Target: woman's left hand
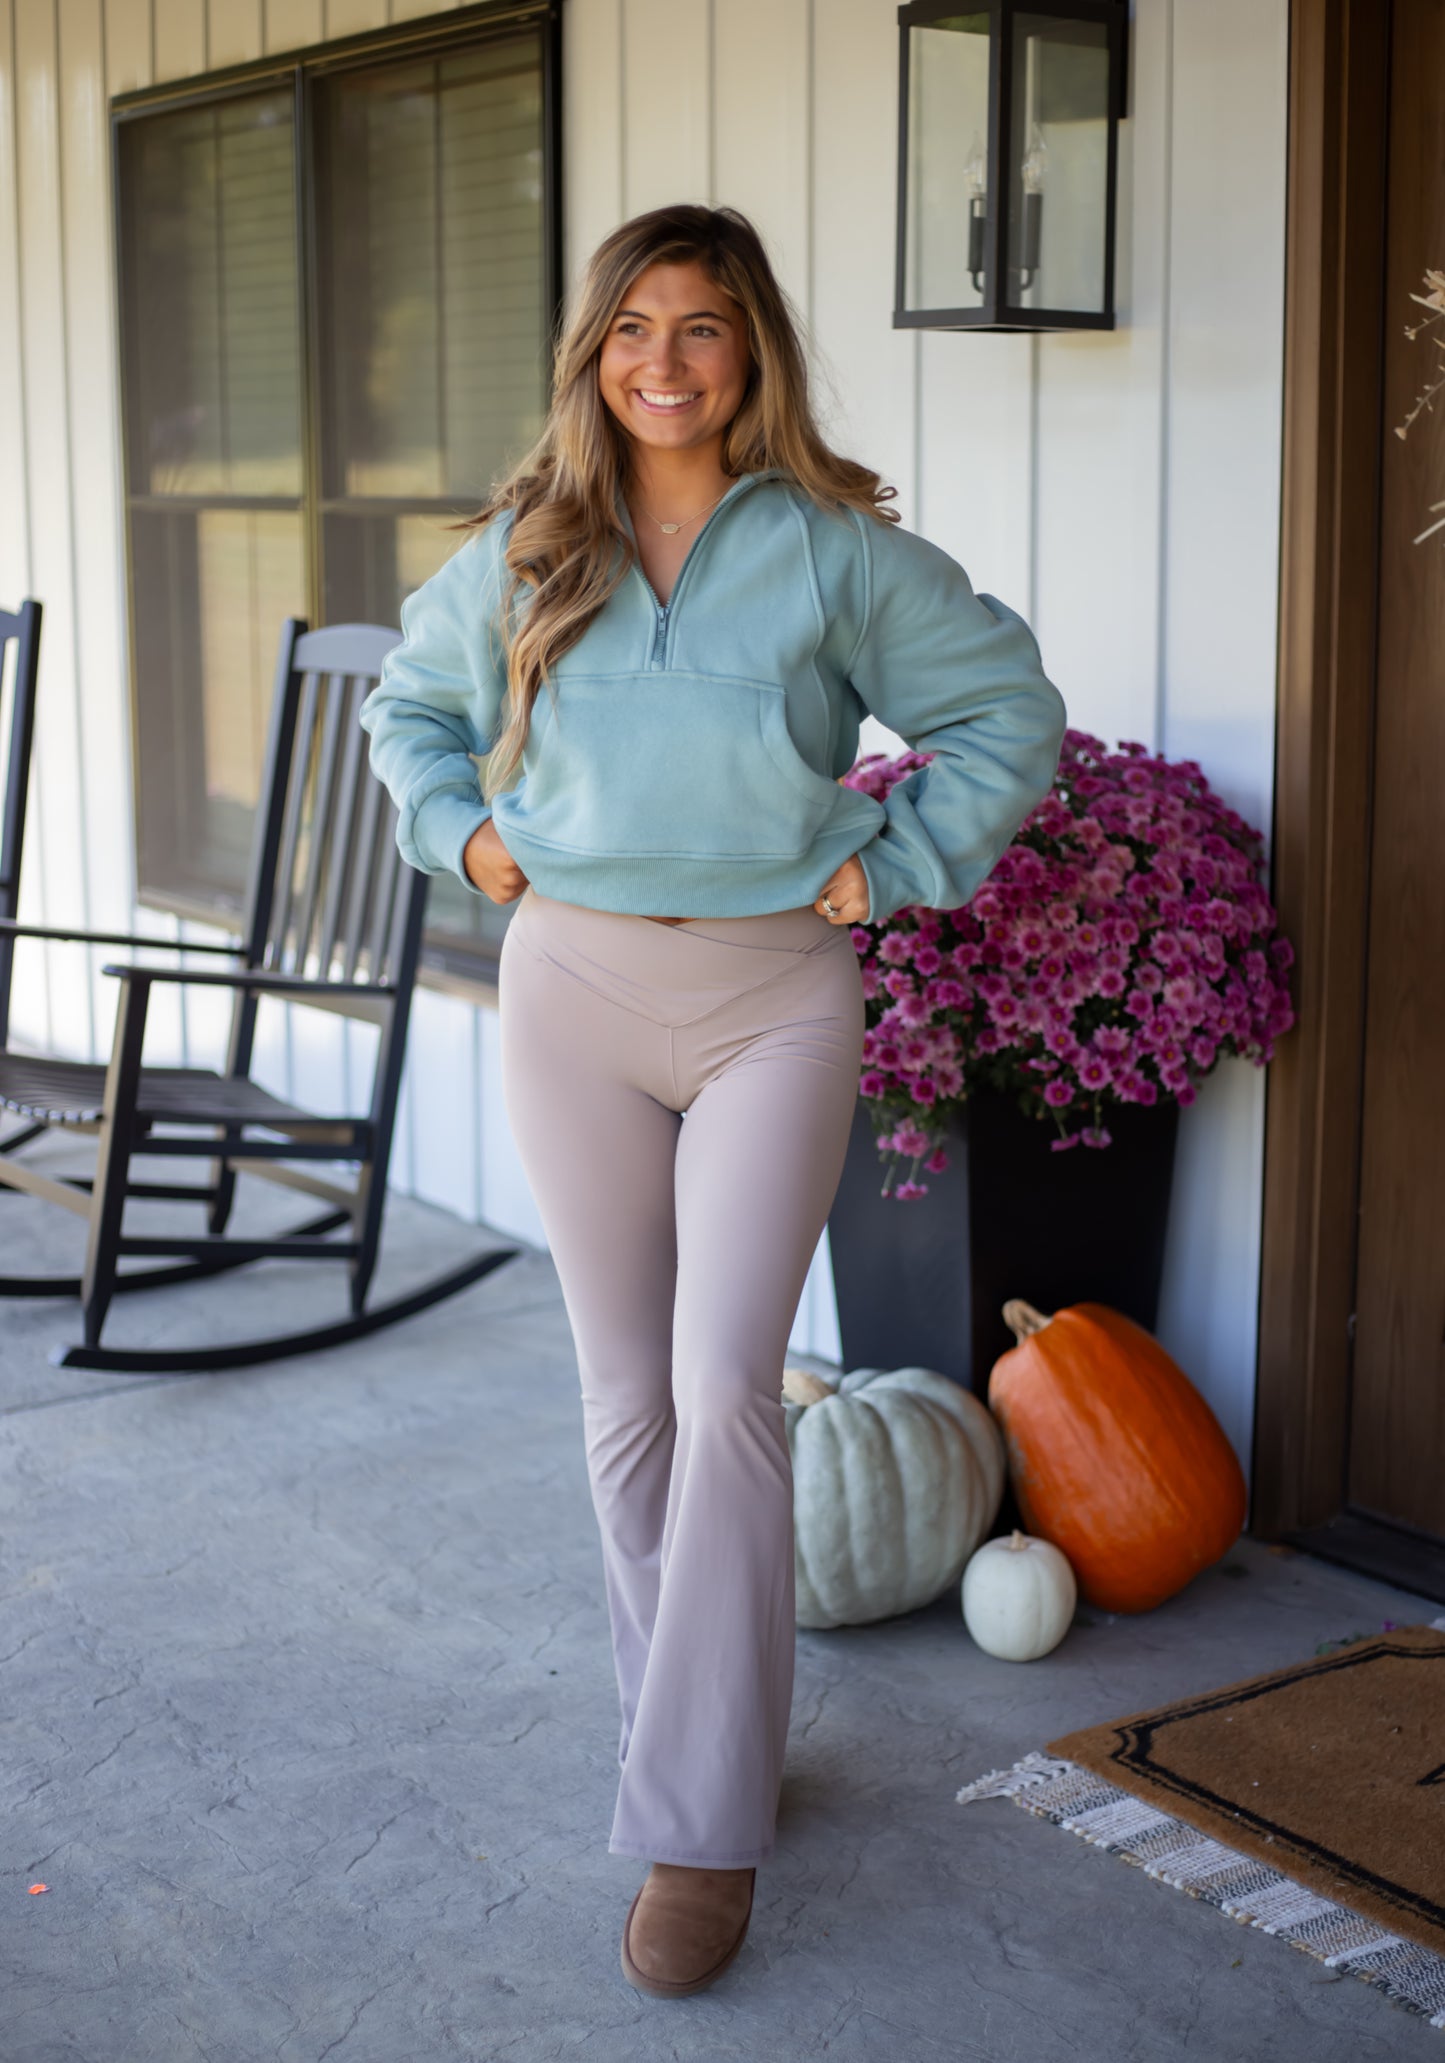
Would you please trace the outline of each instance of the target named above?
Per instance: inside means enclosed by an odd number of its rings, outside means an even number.
[[[831,923],[837,925],[866,922],[870,896],[868,881],[860,861],[855,856],[847,859],[837,868],[812,906]],[[825,897],[832,906],[831,913],[823,907]]]

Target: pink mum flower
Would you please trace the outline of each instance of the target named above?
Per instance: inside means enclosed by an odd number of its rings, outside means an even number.
[[[927,993],[930,1002],[935,1009],[953,1010],[960,1007],[967,1001],[968,991],[965,985],[957,980],[945,977],[930,983]]]
[[[914,1157],[920,1157],[930,1149],[930,1136],[917,1126],[904,1125],[897,1128],[895,1132],[895,1141],[897,1150]]]

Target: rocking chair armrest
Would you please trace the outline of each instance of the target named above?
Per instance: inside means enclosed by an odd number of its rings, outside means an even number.
[[[99,945],[209,953],[234,956],[244,952],[244,946],[153,938],[129,934],[35,925],[11,919],[0,918],[0,939],[5,935],[55,941],[82,942]]]
[[[276,974],[260,970],[234,970],[218,971],[146,967],[109,963],[102,966],[102,973],[128,981],[195,984],[302,997],[306,995],[393,997],[397,993],[393,985],[384,983],[350,982]]]

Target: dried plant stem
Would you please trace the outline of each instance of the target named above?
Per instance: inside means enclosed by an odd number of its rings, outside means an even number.
[[[1426,318],[1405,328],[1405,336],[1412,342],[1445,319],[1445,271],[1427,267],[1424,276],[1427,293],[1411,293],[1411,300],[1430,311]],[[1395,433],[1402,441],[1422,413],[1433,413],[1435,399],[1445,388],[1445,369],[1441,376],[1419,393],[1403,423],[1396,425]],[[1445,528],[1445,500],[1430,505],[1430,512],[1441,518],[1416,535],[1413,541],[1418,545]],[[1445,368],[1445,341],[1438,334],[1433,340]]]

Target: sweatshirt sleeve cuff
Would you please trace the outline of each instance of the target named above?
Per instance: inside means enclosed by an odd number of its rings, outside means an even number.
[[[466,872],[462,857],[470,837],[492,816],[492,809],[481,801],[479,794],[468,794],[456,788],[439,788],[424,799],[417,809],[412,828],[417,856],[428,872],[452,872],[473,895],[482,893]]]
[[[869,890],[869,907],[864,922],[868,924],[880,924],[916,898],[915,891],[900,869],[886,856],[882,846],[880,832],[858,850],[855,856],[863,869]]]

